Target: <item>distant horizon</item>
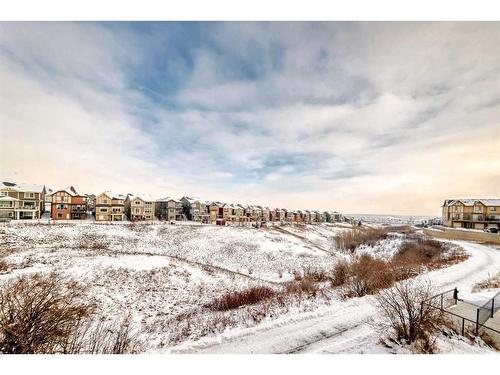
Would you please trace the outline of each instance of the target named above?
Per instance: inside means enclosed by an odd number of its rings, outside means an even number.
[[[117,191],[176,197],[191,195],[206,199],[300,209],[336,210],[340,212],[393,212],[397,215],[439,216],[444,199],[500,196],[500,102],[497,90],[500,85],[500,22],[4,22],[0,22],[0,123],[1,179],[32,183],[42,182],[54,189],[71,185],[82,191]]]

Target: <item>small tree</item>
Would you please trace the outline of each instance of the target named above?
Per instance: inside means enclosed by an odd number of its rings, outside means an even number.
[[[439,311],[425,304],[421,303],[432,296],[432,289],[429,283],[425,283],[412,280],[405,280],[398,283],[391,288],[380,291],[377,297],[378,304],[383,312],[388,321],[388,326],[394,330],[398,340],[403,340],[408,343],[412,343],[419,339],[429,341],[430,334],[434,329],[436,324],[440,322],[440,316]]]

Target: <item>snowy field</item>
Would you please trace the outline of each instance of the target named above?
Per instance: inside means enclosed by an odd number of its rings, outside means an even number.
[[[222,314],[208,310],[207,305],[228,293],[260,285],[281,291],[287,282],[311,270],[328,271],[346,255],[335,250],[333,237],[351,229],[347,226],[332,224],[287,226],[256,229],[240,227],[198,226],[158,224],[154,225],[131,224],[105,225],[87,222],[51,225],[22,223],[0,225],[0,259],[8,265],[8,269],[0,272],[0,284],[22,274],[57,271],[88,286],[91,294],[99,303],[100,313],[105,318],[131,315],[144,351],[161,352],[382,352],[391,351],[379,343],[379,334],[369,323],[378,317],[371,296],[344,300],[330,289],[306,298],[292,295],[283,303],[260,306],[247,306]],[[488,263],[475,274],[478,263],[477,255],[462,264],[429,273],[435,275],[439,287],[453,287],[466,276],[466,282],[462,285],[464,293],[487,272],[500,265],[500,251],[493,251]],[[357,253],[368,253],[387,260],[397,251],[403,240],[402,235],[392,234],[372,247],[361,247]],[[479,351],[483,349],[462,344],[460,351]],[[488,249],[470,247],[471,253]],[[326,331],[326,343],[321,339]]]

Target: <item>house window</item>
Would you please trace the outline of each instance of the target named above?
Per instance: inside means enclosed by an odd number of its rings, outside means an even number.
[[[482,210],[481,211],[481,206],[474,206],[474,211],[477,212],[481,212]]]
[[[141,213],[140,212],[140,209],[139,208],[135,208],[135,211],[133,211],[137,214]]]
[[[63,215],[60,213],[58,213],[57,216],[58,218],[62,218]]]
[[[0,196],[7,196],[8,194],[8,192],[2,191],[1,193],[0,191]]]
[[[492,206],[494,207],[490,207],[490,211],[496,211],[496,207]]]
[[[25,198],[34,198],[34,193],[30,192],[25,192],[24,195]]]
[[[107,199],[103,199],[103,203],[106,204],[108,203],[108,200]]]
[[[100,212],[107,212],[107,208],[100,208]]]

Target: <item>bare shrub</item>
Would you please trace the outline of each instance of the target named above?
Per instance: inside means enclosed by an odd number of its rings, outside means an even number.
[[[378,241],[387,237],[387,230],[383,229],[378,229],[371,228],[367,229],[355,229],[343,232],[333,238],[334,242],[336,248],[342,251],[347,252],[353,253],[358,246],[364,245],[371,246],[375,245]]]
[[[441,268],[447,265],[456,263],[467,259],[468,255],[461,248],[451,244],[435,240],[419,235],[412,236],[402,244],[399,250],[394,256],[392,260],[393,264],[400,267],[404,265],[411,274],[406,277],[410,277],[416,273],[419,273],[419,267],[424,266],[431,268]]]
[[[318,290],[318,288],[316,282],[311,278],[304,278],[298,281],[292,282],[286,284],[286,293],[289,294],[298,294],[303,293],[315,295]]]
[[[318,268],[314,268],[310,266],[304,269],[304,274],[302,278],[303,279],[308,279],[311,281],[317,282],[321,282],[328,281],[329,277],[324,269]]]
[[[212,310],[221,311],[229,310],[237,308],[246,305],[255,304],[263,300],[273,297],[276,293],[273,289],[266,287],[255,287],[242,291],[234,292],[227,294],[208,305]]]
[[[90,316],[93,311],[93,306],[86,297],[84,288],[73,282],[65,281],[61,276],[54,274],[43,276],[37,274],[32,276],[23,276],[3,287],[0,293],[0,352],[5,353],[55,353],[60,352],[66,341],[78,328],[83,321]]]
[[[85,287],[56,273],[46,275],[37,274],[29,276],[23,276],[4,285],[0,291],[0,352],[8,354],[52,354],[56,353],[77,354],[81,353],[94,354],[114,354],[134,352],[137,346],[137,341],[131,332],[130,317],[109,322],[105,322],[96,318],[95,314],[97,310],[94,301],[88,298]]]
[[[475,284],[473,288],[474,293],[475,292],[480,291],[486,289],[500,288],[500,272],[495,275],[491,276],[490,276],[486,279]]]
[[[397,340],[405,342],[408,344],[415,343],[414,348],[423,352],[427,352],[431,353],[435,348],[435,340],[432,335],[443,320],[439,311],[421,302],[431,297],[432,293],[431,287],[429,283],[423,283],[412,280],[406,280],[398,283],[391,288],[381,290],[377,296],[377,301],[379,306],[388,322],[388,327],[393,330]]]
[[[392,270],[389,264],[383,260],[374,258],[368,254],[364,254],[350,264],[348,276],[348,281],[346,285],[347,289],[347,296],[363,296],[367,294],[372,294],[378,291],[378,290],[392,286],[395,280]]]
[[[9,271],[10,269],[10,265],[4,260],[0,260],[0,273],[5,273]]]
[[[334,287],[340,286],[345,284],[348,279],[350,272],[350,266],[348,262],[344,261],[340,261],[334,266],[331,282]]]

